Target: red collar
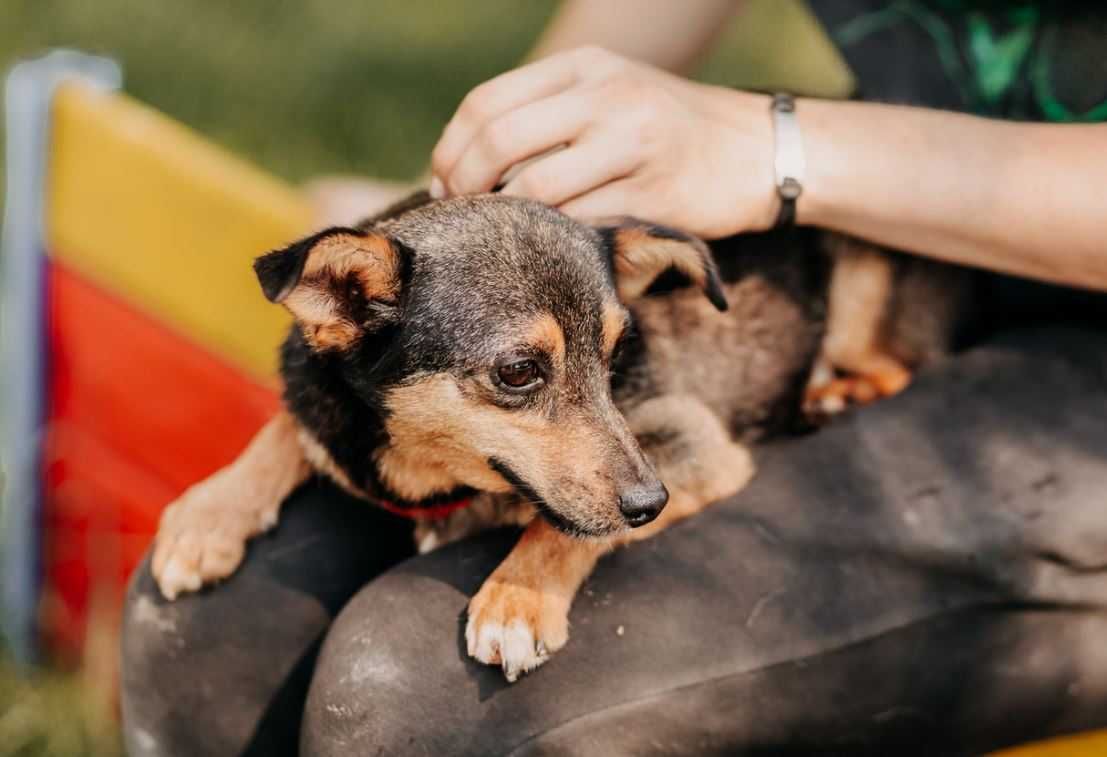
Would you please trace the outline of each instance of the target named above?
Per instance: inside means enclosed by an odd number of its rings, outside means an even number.
[[[424,506],[403,507],[384,500],[376,500],[376,504],[385,510],[393,514],[410,519],[418,519],[423,518],[433,520],[443,519],[455,511],[468,507],[471,503],[472,498],[465,498],[454,501]]]

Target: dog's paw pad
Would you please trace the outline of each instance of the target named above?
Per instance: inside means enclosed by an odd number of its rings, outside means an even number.
[[[482,663],[500,666],[507,680],[514,683],[520,675],[530,672],[548,660],[551,654],[564,645],[568,637],[567,612],[549,607],[560,603],[543,601],[538,591],[489,580],[471,601],[466,636],[468,654]]]

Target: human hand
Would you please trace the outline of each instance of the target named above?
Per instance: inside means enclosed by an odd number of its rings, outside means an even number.
[[[710,238],[771,227],[777,210],[773,171],[773,139],[768,97],[699,84],[596,48],[579,48],[512,70],[471,90],[446,128],[432,155],[432,193],[440,196],[490,191],[512,167],[540,155],[509,177],[503,193],[540,200],[580,219],[629,214]]]

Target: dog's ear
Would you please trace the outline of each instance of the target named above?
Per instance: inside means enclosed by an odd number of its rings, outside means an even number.
[[[340,350],[348,348],[363,334],[397,320],[399,316],[399,302],[408,251],[396,242],[375,231],[337,227],[326,230],[279,250],[268,253],[255,261],[254,269],[266,297],[272,302],[284,305],[293,315],[309,344],[319,350]]]
[[[614,282],[620,299],[628,302],[645,294],[653,285],[663,283],[664,277],[675,276],[700,288],[712,304],[720,311],[725,311],[728,305],[714,259],[707,245],[698,238],[673,229],[629,218],[623,218],[616,221],[603,223],[597,227],[610,250]]]

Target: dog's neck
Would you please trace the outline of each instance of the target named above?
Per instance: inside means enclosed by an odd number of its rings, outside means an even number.
[[[449,453],[434,449],[433,445],[417,446],[410,450],[391,441],[374,452],[370,465],[373,484],[381,498],[402,508],[422,509],[473,496],[480,488],[462,482],[450,468]]]

